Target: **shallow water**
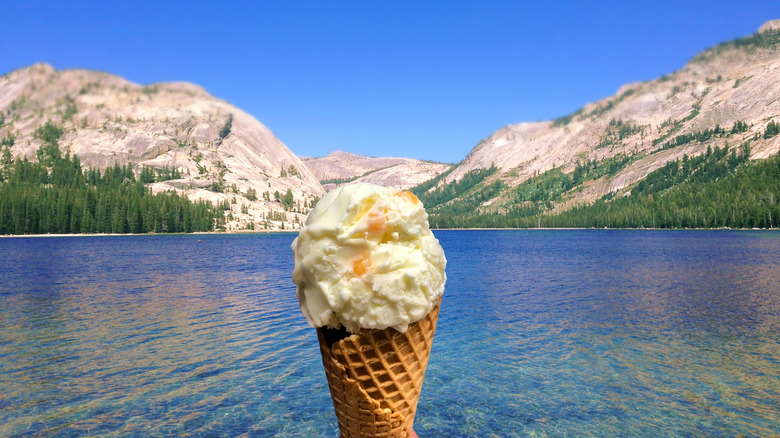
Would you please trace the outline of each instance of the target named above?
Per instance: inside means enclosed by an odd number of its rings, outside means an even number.
[[[514,231],[436,231],[449,260],[447,288],[415,425],[420,436],[769,436],[780,432],[780,232],[690,231]],[[337,436],[337,427],[319,356],[315,332],[306,325],[294,297],[290,245],[294,234],[31,238],[0,239],[0,436],[135,436],[162,435]]]

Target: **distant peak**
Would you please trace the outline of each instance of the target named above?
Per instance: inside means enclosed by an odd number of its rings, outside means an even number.
[[[160,82],[149,85],[152,86],[156,86],[175,92],[187,92],[196,94],[207,95],[209,94],[204,88],[200,86],[193,83],[182,81],[176,82]]]
[[[336,150],[327,155],[326,158],[354,159],[361,158],[362,158],[362,156],[355,154],[338,150]]]
[[[43,69],[53,71],[55,71],[54,67],[51,65],[47,63],[43,62],[38,62],[29,67],[29,68],[34,69]]]
[[[18,69],[14,72],[21,72],[26,71],[35,73],[48,74],[56,72],[53,66],[47,63],[39,62],[32,65]]]
[[[780,19],[774,19],[776,20],[772,20],[765,23],[759,28],[758,32],[761,33],[769,31],[776,31],[780,30]]]

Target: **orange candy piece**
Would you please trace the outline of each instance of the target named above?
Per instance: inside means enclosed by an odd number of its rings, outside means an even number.
[[[395,193],[395,195],[407,199],[413,203],[419,203],[419,199],[410,191],[403,191]]]
[[[369,211],[365,218],[368,233],[376,235],[385,233],[387,230],[387,218],[384,212],[376,210]],[[372,266],[367,256],[363,254],[354,259],[352,263],[352,270],[356,276],[363,276]],[[395,196],[403,198],[415,204],[420,202],[418,198],[410,191],[395,192]]]
[[[377,211],[373,211],[368,214],[366,219],[368,227],[368,231],[371,233],[379,233],[384,232],[386,228],[387,220],[386,216],[381,212]]]
[[[365,255],[361,255],[353,261],[352,266],[353,272],[358,276],[363,276],[370,267],[370,263]]]

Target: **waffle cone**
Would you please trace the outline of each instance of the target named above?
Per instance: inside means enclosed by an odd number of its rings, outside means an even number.
[[[381,330],[363,330],[356,334],[325,328],[317,329],[324,366],[342,438],[371,437],[409,437],[411,432],[438,317],[440,305],[440,300],[423,319],[411,324],[405,334],[391,328]]]

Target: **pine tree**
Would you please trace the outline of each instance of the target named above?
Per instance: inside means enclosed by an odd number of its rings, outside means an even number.
[[[294,203],[294,198],[290,188],[288,188],[282,200],[282,203],[285,209],[286,210],[290,210]]]
[[[255,189],[253,188],[249,188],[247,191],[245,196],[248,200],[253,201],[257,200],[257,194]]]
[[[776,135],[780,134],[780,124],[776,124],[773,120],[768,123],[763,138],[766,139],[770,138]]]
[[[85,203],[82,210],[81,224],[80,233],[95,233],[94,221],[94,217],[92,212],[88,207],[87,203]],[[77,232],[74,229],[73,232]]]
[[[153,169],[147,166],[143,166],[142,170],[139,176],[139,180],[143,183],[145,184],[154,183],[156,179],[155,177],[155,173]]]

